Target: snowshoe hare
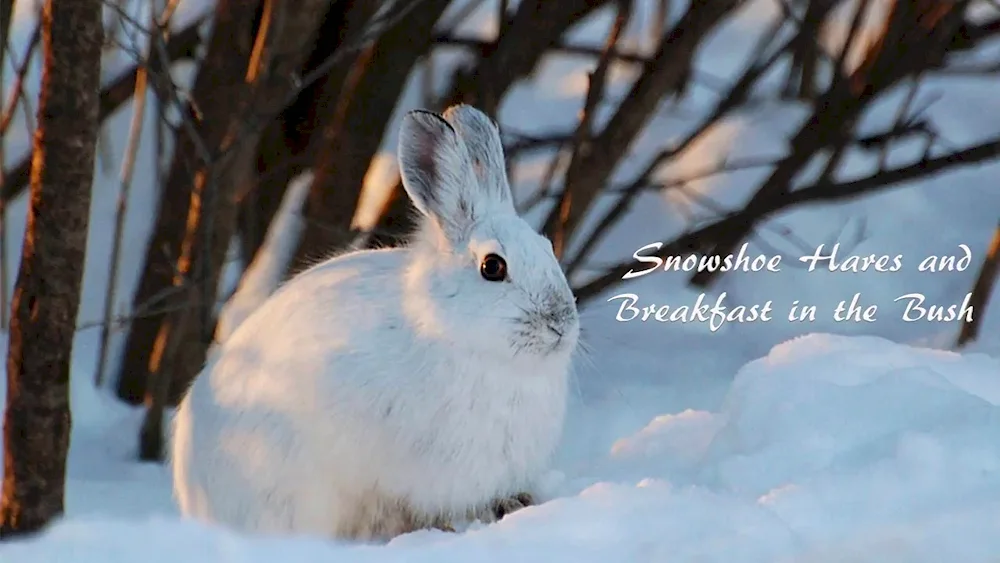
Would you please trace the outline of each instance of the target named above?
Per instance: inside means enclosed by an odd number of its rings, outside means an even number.
[[[441,116],[427,111],[410,111],[401,124],[398,155],[403,184],[421,216],[421,225],[408,247],[352,252],[315,265],[281,286],[222,343],[183,399],[175,416],[172,458],[175,496],[184,515],[228,525],[247,532],[305,534],[378,541],[421,528],[449,529],[453,519],[490,519],[493,510],[510,511],[526,503],[560,438],[565,414],[569,371],[580,330],[575,300],[549,243],[514,212],[497,124],[471,106],[453,106]]]

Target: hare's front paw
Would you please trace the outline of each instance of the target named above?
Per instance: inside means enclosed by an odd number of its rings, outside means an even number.
[[[493,514],[498,521],[505,516],[523,508],[530,506],[534,504],[534,500],[531,494],[526,492],[521,492],[509,497],[494,500],[491,507]]]
[[[456,533],[456,530],[451,523],[452,522],[442,519],[435,521],[431,526],[431,528],[448,533]]]

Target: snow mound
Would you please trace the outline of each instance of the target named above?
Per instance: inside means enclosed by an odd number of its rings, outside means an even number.
[[[38,538],[0,546],[0,561],[99,563],[215,562],[266,563],[280,559],[294,561],[562,561],[585,562],[673,561],[746,562],[839,561],[908,562],[997,560],[1000,549],[1000,429],[1000,362],[984,355],[967,355],[915,348],[872,337],[850,337],[815,334],[785,342],[741,368],[718,412],[689,411],[656,417],[645,429],[618,441],[604,458],[592,461],[588,478],[565,479],[558,498],[514,514],[493,525],[475,525],[461,534],[425,531],[400,537],[383,546],[357,545],[312,538],[246,538],[227,530],[165,516],[129,519],[71,515]]]
[[[793,540],[787,554],[811,560],[933,561],[950,560],[975,561],[1000,557],[1000,523],[992,516],[1000,507],[1000,363],[994,358],[903,346],[880,338],[812,334],[777,345],[768,356],[746,364],[736,375],[719,413],[689,411],[656,419],[635,436],[618,441],[611,455],[627,474],[665,467],[674,485],[715,491],[753,504],[783,526]],[[743,537],[750,546],[765,540],[763,535]],[[731,514],[718,514],[719,521],[728,521]]]

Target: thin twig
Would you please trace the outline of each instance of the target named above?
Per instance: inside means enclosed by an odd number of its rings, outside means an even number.
[[[31,60],[41,42],[41,23],[35,25],[24,56],[20,63],[15,65],[15,81],[9,98],[0,113],[0,136],[5,136],[12,122],[19,105],[25,110],[25,117],[28,130],[32,131],[35,129],[29,100],[24,85],[25,78],[29,69]],[[8,50],[8,54],[12,60],[13,53]]]
[[[5,201],[0,196],[0,331],[6,331],[8,315],[7,288],[7,232],[6,209]],[[5,68],[4,60],[9,46],[9,28],[13,10],[13,0],[0,0],[0,101],[5,90]],[[0,134],[0,193],[2,193],[3,172],[5,168],[5,135]]]
[[[655,45],[655,42],[663,35],[666,30],[667,21],[669,17],[670,0],[656,0],[653,18],[650,24],[650,42]]]
[[[464,47],[475,51],[481,54],[486,53],[495,45],[493,41],[485,40],[480,37],[466,36],[460,36],[445,32],[434,38],[434,43],[444,46]],[[548,53],[595,58],[601,58],[604,54],[606,48],[602,45],[596,46],[556,42],[547,51]],[[645,66],[651,63],[651,59],[635,50],[622,48],[616,48],[614,53],[610,57],[617,62]]]
[[[848,32],[836,61],[834,69],[834,79],[842,79],[851,74],[850,70],[846,68],[847,59],[863,24],[865,15],[868,11],[871,0],[859,0],[854,13]]]
[[[921,85],[923,73],[919,72],[911,78],[911,84],[903,101],[898,108],[894,119],[893,130],[898,130],[903,129],[909,125],[909,113]],[[888,162],[890,143],[882,143],[879,153],[879,169],[886,168]]]
[[[2,83],[3,71],[3,63],[6,53],[11,46],[9,41],[11,24],[12,24],[15,0],[0,0],[0,83]],[[0,94],[4,91],[0,86]]]
[[[99,119],[105,120],[130,98],[134,92],[137,67],[135,66],[119,75],[102,89],[100,102]],[[199,29],[208,18],[203,16],[173,34],[168,49],[173,59],[192,58],[200,40]],[[2,195],[8,202],[23,193],[29,183],[32,154],[30,153],[4,172]],[[25,114],[30,117],[32,111],[30,105],[25,102]],[[151,71],[149,78],[155,77],[156,73]],[[156,87],[156,80],[151,84]]]
[[[145,115],[148,70],[141,66],[136,77],[136,86],[133,98],[133,111],[124,158],[121,166],[120,187],[117,203],[111,253],[109,259],[110,265],[104,303],[103,317],[106,321],[101,332],[98,353],[98,362],[95,374],[95,386],[101,387],[104,378],[110,334],[110,320],[113,314],[115,297],[117,292],[117,280],[127,207],[133,179],[136,159],[142,138]]]
[[[616,18],[607,37],[602,54],[593,72],[589,74],[589,84],[580,116],[580,121],[571,143],[571,154],[567,172],[566,185],[570,187],[581,170],[581,161],[589,158],[593,149],[592,142],[594,137],[593,124],[598,105],[604,96],[608,72],[613,53],[630,19],[632,8],[632,0],[619,0]],[[568,245],[567,221],[573,195],[570,189],[564,189],[556,207],[559,211],[559,226],[551,233],[554,252],[557,258],[562,259]]]
[[[996,282],[998,271],[1000,271],[1000,223],[995,230],[990,246],[982,263],[974,285],[971,291],[971,296],[969,305],[973,311],[972,319],[963,321],[955,346],[960,348],[978,337],[979,331]]]
[[[776,159],[772,157],[740,159],[715,166],[703,171],[678,179],[663,183],[653,183],[651,177],[664,162],[669,155],[669,151],[663,151],[657,155],[629,185],[616,191],[620,194],[614,206],[604,215],[566,267],[567,276],[571,275],[582,267],[591,251],[601,242],[615,225],[624,218],[631,209],[637,195],[652,186],[664,191],[684,186],[692,182],[718,175],[739,171],[772,166],[776,164]]]
[[[788,141],[789,153],[760,186],[747,205],[752,208],[764,201],[785,196],[793,189],[795,180],[818,153],[842,145],[847,131],[851,130],[870,103],[900,81],[920,70],[945,64],[947,52],[955,33],[961,27],[968,0],[951,3],[939,3],[933,0],[895,0],[879,39],[870,43],[861,64],[843,79],[834,79],[828,90],[817,98],[812,115],[804,121]],[[732,226],[716,238],[699,241],[703,250],[722,255],[730,254],[753,226],[752,222]],[[722,273],[717,270],[703,270],[694,273],[690,279],[695,287],[705,287]]]
[[[295,87],[278,107],[278,111],[249,116],[242,120],[242,128],[230,136],[231,141],[215,151],[210,151],[198,134],[194,121],[201,118],[194,101],[187,98],[181,101],[180,90],[172,81],[166,71],[170,66],[166,40],[160,34],[150,33],[153,47],[161,58],[163,69],[155,69],[149,74],[154,83],[163,83],[155,89],[167,92],[172,104],[181,110],[181,127],[195,145],[199,158],[211,168],[224,167],[233,154],[238,153],[243,144],[279,116],[281,111],[293,103],[301,92],[328,74],[330,70],[348,55],[362,51],[374,44],[385,30],[393,27],[404,19],[410,12],[418,7],[425,0],[406,0],[399,9],[387,10],[369,24],[358,40],[340,47],[306,75],[295,80]],[[122,16],[131,20],[135,26],[144,29],[141,23],[134,20],[131,15],[126,13]]]
[[[544,221],[543,231],[553,238],[554,246],[561,248],[566,246],[584,220],[594,201],[598,198],[606,183],[627,153],[630,146],[654,116],[665,96],[681,96],[689,83],[695,56],[708,33],[745,2],[742,0],[713,0],[709,2],[693,2],[672,28],[662,38],[652,61],[632,84],[624,98],[616,107],[601,131],[589,142],[592,146],[587,158],[581,159],[567,171],[566,188],[572,196],[563,199],[562,205],[554,206]]]
[[[681,154],[712,127],[749,100],[754,87],[763,76],[795,45],[794,38],[790,38],[771,51],[770,55],[765,56],[784,23],[783,19],[777,19],[761,37],[753,52],[758,53],[756,60],[752,61],[736,81],[716,104],[710,113],[683,139],[672,147],[668,156],[672,157]]]
[[[568,140],[563,140],[557,148],[549,162],[539,184],[538,190],[528,198],[518,204],[518,213],[521,214],[525,213],[552,196],[551,191],[560,167],[567,158],[565,148],[568,144]]]
[[[31,61],[41,42],[41,23],[36,23],[22,60],[18,64],[14,60],[13,50],[8,48],[9,38],[5,36],[0,43],[0,92],[1,97],[4,91],[2,72],[4,64],[3,57],[8,56],[12,65],[15,69],[15,78],[8,101],[0,107],[0,330],[7,330],[10,313],[8,300],[10,285],[10,278],[7,261],[8,228],[7,215],[7,200],[3,196],[3,185],[5,173],[4,143],[8,130],[12,123],[18,107],[24,108],[25,124],[29,135],[34,131],[34,125],[32,111],[24,84]]]
[[[773,23],[768,32],[761,36],[761,40],[754,52],[759,53],[758,59],[750,64],[726,94],[709,114],[698,126],[676,145],[661,151],[647,166],[628,187],[621,191],[616,203],[602,218],[567,265],[566,270],[569,276],[584,264],[589,252],[599,244],[610,230],[625,214],[631,207],[632,201],[650,182],[649,178],[657,169],[670,159],[685,151],[699,138],[747,99],[755,84],[794,44],[794,38],[787,40],[769,55],[765,56],[773,38],[784,23],[781,18]]]

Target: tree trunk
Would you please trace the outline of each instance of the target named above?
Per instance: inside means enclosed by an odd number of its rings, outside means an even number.
[[[148,409],[140,443],[140,459],[161,460],[163,448],[162,414],[167,401],[179,398],[167,396],[171,386],[182,392],[203,366],[214,327],[213,307],[216,300],[221,270],[236,227],[237,205],[240,190],[252,183],[258,142],[264,127],[252,125],[259,120],[273,120],[281,111],[297,86],[294,76],[308,55],[310,42],[314,39],[327,0],[301,0],[294,6],[275,0],[266,0],[249,65],[245,73],[246,91],[230,104],[230,111],[217,117],[226,124],[227,130],[219,145],[220,160],[198,171],[175,272],[182,280],[196,280],[197,293],[186,300],[201,304],[198,308],[177,308],[167,312],[159,328],[149,369],[153,382],[146,398]]]
[[[329,108],[337,100],[350,72],[355,55],[346,57],[315,83],[302,90],[296,99],[264,133],[258,151],[258,173],[252,188],[247,191],[242,200],[239,221],[241,254],[246,264],[251,262],[262,244],[269,225],[283,199],[288,183],[313,163],[323,128],[331,118]],[[323,19],[312,51],[302,68],[302,76],[310,74],[341,48],[358,37],[377,10],[378,0],[365,0],[356,2],[334,1]]]
[[[63,512],[66,465],[71,426],[69,387],[71,353],[82,284],[98,126],[101,45],[103,41],[102,0],[47,0],[43,13],[44,67],[38,111],[38,128],[35,136],[27,226],[14,296],[7,365],[7,392],[4,422],[4,476],[0,506],[0,535],[7,537],[36,531]]]
[[[195,305],[206,306],[211,304],[190,304],[184,286],[188,281],[177,275],[176,268],[186,230],[190,207],[196,184],[206,181],[206,165],[192,136],[182,130],[177,133],[172,163],[161,193],[160,205],[132,305],[134,318],[127,334],[124,356],[117,375],[117,393],[120,398],[132,404],[138,404],[144,400],[150,373],[158,371],[162,348],[156,345],[167,310]],[[194,121],[195,130],[203,145],[213,152],[219,147],[226,132],[233,108],[247,95],[246,72],[253,44],[255,22],[260,1],[219,0],[216,6],[214,23],[205,58],[201,63],[191,94],[200,119]],[[169,95],[158,89],[157,95]]]
[[[240,199],[237,223],[241,259],[246,266],[251,263],[264,241],[268,227],[276,213],[286,188],[280,182],[286,183],[307,168],[310,159],[305,154],[307,144],[303,139],[304,135],[295,130],[292,124],[306,117],[285,114],[266,129],[262,136],[256,157],[256,177],[252,187]]]
[[[376,43],[358,55],[338,97],[327,111],[332,115],[322,130],[314,165],[315,178],[306,205],[305,216],[308,220],[292,269],[300,269],[346,246],[352,240],[351,224],[359,202],[368,169],[383,140],[386,128],[413,68],[419,58],[430,47],[435,24],[449,4],[449,0],[426,0],[419,9],[385,32]]]

